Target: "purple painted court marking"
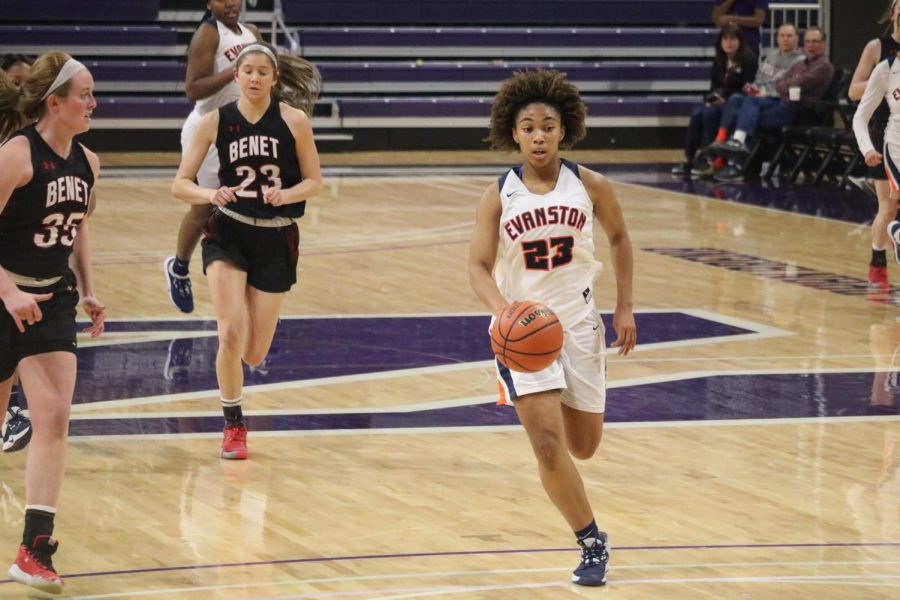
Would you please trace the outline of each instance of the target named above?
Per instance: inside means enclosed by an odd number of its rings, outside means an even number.
[[[487,550],[483,551],[457,551],[414,553],[403,553],[376,555],[356,555],[312,558],[284,559],[279,560],[164,567],[64,574],[65,578],[76,578],[184,571],[289,564],[319,563],[361,560],[374,560],[408,558],[427,558],[431,557],[555,553],[560,552],[573,553],[578,552],[578,548],[566,548]],[[683,545],[661,546],[617,546],[612,549],[616,552],[631,551],[702,550],[752,549],[761,548],[832,548],[875,547],[900,547],[899,542],[854,542],[808,543],[734,544]],[[12,583],[12,580],[1,580],[0,584]]]
[[[866,280],[849,276],[819,271],[810,268],[720,249],[707,247],[695,248],[642,248],[642,250],[702,264],[750,274],[763,278],[797,284],[801,286],[848,296],[868,296],[872,294],[872,289]],[[900,289],[892,287],[883,291],[888,295],[900,293]]]
[[[245,385],[257,385],[484,361],[493,359],[487,332],[490,316],[484,315],[423,316],[328,318],[283,318],[277,328],[270,352],[262,368],[245,371]],[[78,369],[81,376],[77,379],[74,404],[184,393],[216,389],[215,359],[218,342],[216,337],[191,337],[177,340],[146,341],[79,348]],[[754,333],[749,330],[677,311],[635,314],[637,326],[642,332],[642,343],[668,342]],[[106,332],[214,332],[217,324],[211,320],[160,320],[156,321],[115,321],[106,323]],[[614,339],[610,315],[603,315],[609,345]]]

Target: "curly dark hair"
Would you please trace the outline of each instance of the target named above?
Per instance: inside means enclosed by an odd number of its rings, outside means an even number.
[[[503,150],[515,150],[519,148],[512,135],[519,112],[528,105],[535,102],[544,103],[556,109],[560,116],[561,124],[566,133],[560,144],[560,148],[567,149],[571,148],[586,135],[586,107],[577,88],[566,79],[566,75],[556,70],[544,69],[517,71],[512,77],[503,81],[492,105],[489,136],[484,140],[489,142],[492,148]]]

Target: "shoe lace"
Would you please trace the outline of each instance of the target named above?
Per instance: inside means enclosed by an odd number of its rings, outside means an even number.
[[[244,427],[230,425],[225,427],[224,436],[226,442],[240,441],[244,440],[246,436],[246,431]]]
[[[173,286],[177,292],[180,297],[184,298],[188,297],[192,295],[191,281],[187,278],[175,278]]]
[[[57,546],[46,544],[46,549],[41,548],[37,542],[31,549],[25,548],[25,552],[33,561],[36,564],[43,569],[56,574],[55,568],[53,567],[52,560],[52,555],[55,551]]]
[[[582,553],[581,562],[583,567],[591,566],[603,563],[608,561],[608,551],[606,545],[600,542],[597,542],[589,546],[585,545],[582,546]]]

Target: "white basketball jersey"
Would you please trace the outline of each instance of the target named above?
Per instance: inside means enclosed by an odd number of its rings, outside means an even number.
[[[499,256],[493,273],[500,290],[508,300],[533,300],[544,304],[556,312],[565,329],[583,319],[593,308],[591,286],[602,265],[594,256],[593,230],[593,204],[580,178],[577,164],[563,160],[555,190],[542,195],[529,192],[521,178],[521,168],[510,169],[500,180],[500,194],[502,209],[499,232]]]
[[[213,73],[217,73],[227,70],[232,70],[238,54],[243,46],[257,41],[255,35],[241,23],[237,24],[241,34],[236,34],[220,22],[214,18],[210,21],[216,25],[219,36],[219,43],[215,53],[215,59]],[[202,115],[212,111],[238,98],[240,94],[240,88],[236,82],[232,81],[212,96],[198,100],[195,105],[195,110]]]

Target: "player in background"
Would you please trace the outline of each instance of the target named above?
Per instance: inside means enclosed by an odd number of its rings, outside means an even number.
[[[32,434],[31,422],[26,413],[27,405],[24,395],[14,375],[5,419],[0,436],[2,440],[2,451],[8,453],[16,452],[25,448],[29,442]],[[31,71],[32,58],[19,54],[6,54],[0,61],[0,87],[14,86],[18,91]],[[17,98],[17,92],[8,89],[6,96],[12,98]],[[0,145],[5,141],[6,135],[0,139]],[[15,115],[15,111],[10,111],[10,115]],[[16,115],[12,119],[19,119]]]
[[[208,0],[206,4],[211,17],[205,18],[194,34],[189,46],[184,88],[188,99],[195,102],[195,106],[183,125],[181,138],[182,156],[186,152],[198,123],[202,116],[238,98],[239,89],[234,79],[234,64],[239,51],[244,45],[258,41],[260,34],[255,26],[239,22],[242,0]],[[211,212],[211,206],[192,206],[182,220],[178,232],[175,255],[164,259],[164,269],[170,298],[177,308],[186,314],[193,311],[194,303],[189,272],[190,259],[202,233],[203,226]],[[199,186],[218,189],[218,159],[212,147],[196,175]]]
[[[0,149],[0,284],[0,294],[5,310],[0,312],[0,402],[5,404],[16,370],[29,399],[34,431],[27,455],[25,471],[26,506],[23,536],[16,560],[7,573],[14,580],[46,592],[59,593],[64,585],[51,562],[59,544],[52,535],[64,472],[69,418],[76,377],[76,308],[80,301],[92,324],[83,331],[97,337],[104,331],[105,307],[93,296],[88,219],[96,202],[93,191],[99,172],[99,159],[73,138],[89,129],[94,108],[93,78],[84,65],[62,52],[48,52],[37,59],[21,88],[0,87],[0,139],[12,135]]]
[[[896,194],[892,194],[886,166],[882,164],[881,155],[871,155],[864,159],[869,169],[868,175],[873,181],[878,204],[878,209],[871,226],[871,255],[867,279],[872,286],[889,287],[887,265],[887,248],[892,243],[895,260],[900,263],[900,248],[888,233],[891,222],[899,214]],[[864,48],[854,73],[848,93],[850,99],[856,101],[861,100],[876,67],[881,62],[896,55],[900,48],[900,0],[891,0],[880,22],[891,22],[892,28],[880,37],[869,41]],[[883,96],[868,119],[868,134],[874,148],[882,151],[885,141],[885,133],[892,110]]]
[[[469,259],[470,285],[495,317],[513,300],[535,300],[555,311],[565,330],[562,354],[549,368],[535,373],[518,373],[496,362],[503,401],[512,403],[531,443],[545,491],[574,532],[583,556],[571,579],[578,585],[605,585],[609,555],[608,535],[597,527],[585,488],[572,456],[584,460],[594,455],[602,436],[605,405],[605,358],[604,327],[593,302],[593,281],[601,266],[594,256],[593,217],[597,218],[608,238],[617,287],[617,299],[613,322],[620,354],[628,354],[637,343],[632,296],[633,259],[629,235],[612,187],[604,176],[563,159],[559,153],[584,137],[586,109],[577,89],[557,70],[522,71],[503,82],[492,106],[489,140],[494,148],[506,150],[518,149],[524,157],[522,166],[507,171],[486,190],[478,206]]]
[[[262,364],[270,348],[285,295],[295,283],[299,249],[298,220],[305,212],[305,201],[323,188],[319,160],[308,113],[280,101],[279,69],[290,70],[289,64],[279,60],[271,48],[259,42],[245,46],[237,57],[235,78],[240,87],[240,99],[204,116],[181,163],[171,191],[178,198],[196,206],[213,206],[214,212],[206,226],[202,243],[204,271],[209,283],[218,326],[219,345],[215,364],[225,422],[220,457],[228,459],[247,459],[247,428],[242,415],[243,359],[250,367]],[[193,182],[209,148],[214,148],[220,158],[219,185],[210,189]]]

